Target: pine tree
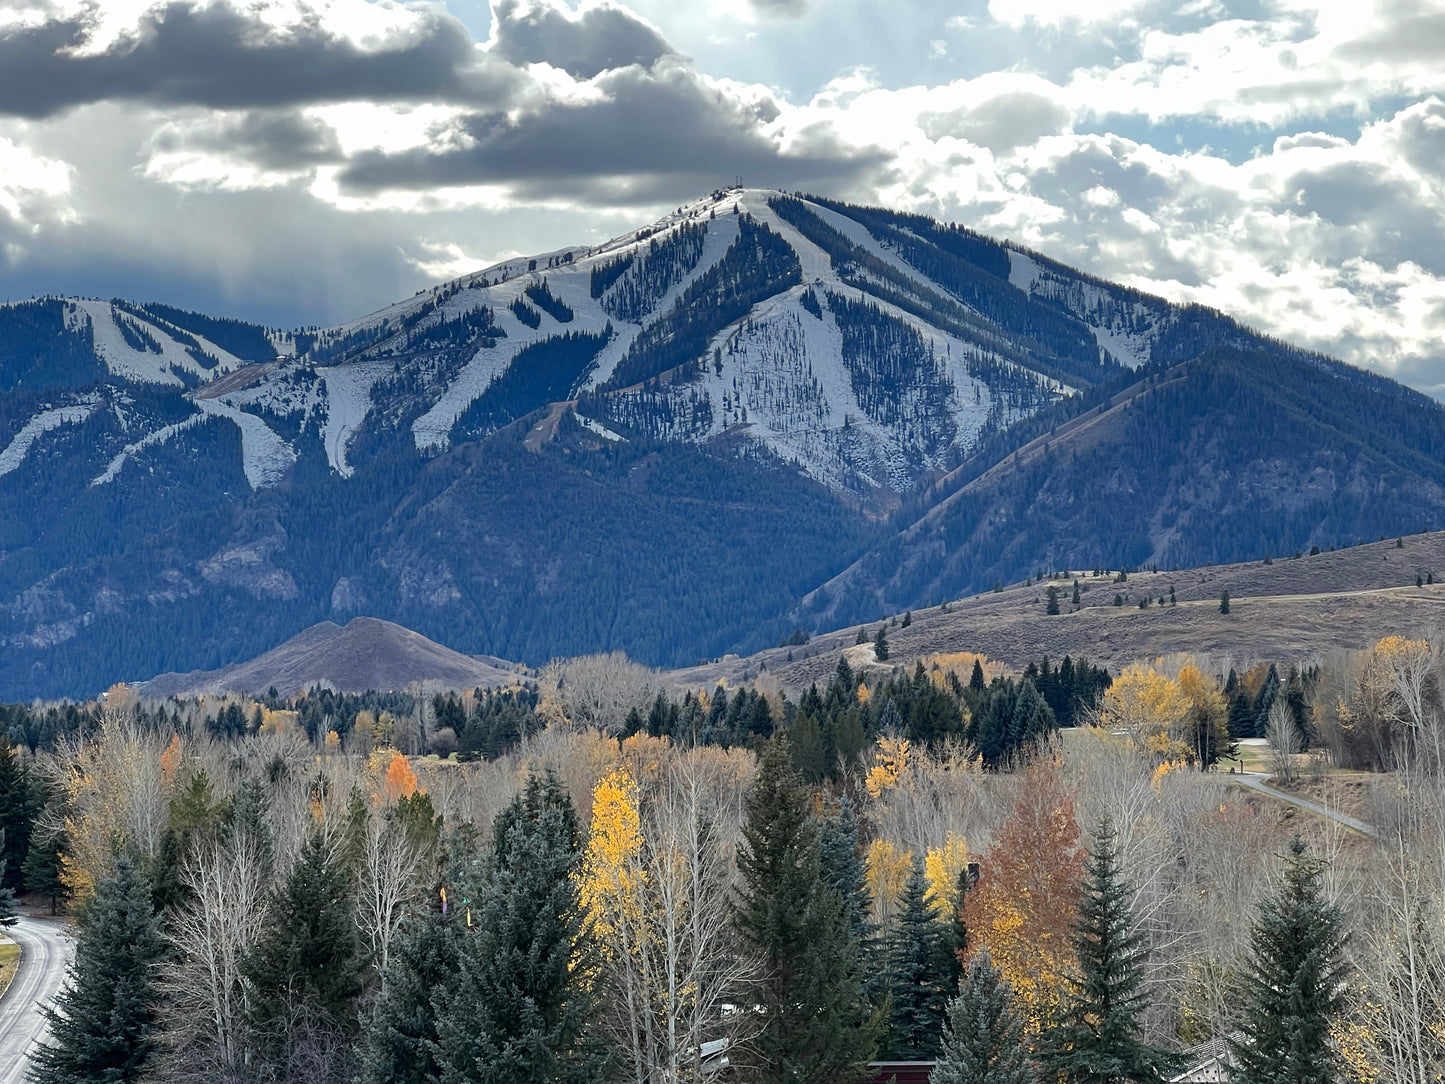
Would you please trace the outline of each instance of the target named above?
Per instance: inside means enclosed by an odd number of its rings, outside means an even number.
[[[0,860],[4,861],[4,872],[0,876],[0,886],[15,890],[22,888],[23,876],[22,869],[39,803],[37,789],[27,765],[17,754],[7,736],[0,735],[0,832],[4,833],[5,842],[0,845]]]
[[[869,917],[870,899],[865,865],[860,854],[858,818],[852,801],[845,795],[839,802],[837,807],[823,822],[820,835],[820,876],[824,884],[834,890],[843,902],[851,935],[866,950],[875,932]]]
[[[1143,936],[1135,927],[1130,902],[1130,889],[1119,869],[1112,821],[1104,820],[1085,859],[1085,874],[1074,941],[1080,974],[1072,980],[1062,1010],[1062,1020],[1045,1035],[1042,1052],[1045,1068],[1071,1084],[1144,1084],[1165,1079],[1174,1062],[1169,1054],[1142,1041],[1140,1017],[1146,1000],[1143,970],[1147,954]]]
[[[1050,585],[1047,590],[1047,597],[1046,614],[1051,616],[1060,614],[1059,589],[1055,585]]]
[[[851,936],[843,900],[821,880],[820,828],[813,816],[811,795],[793,768],[786,738],[778,737],[764,745],[758,775],[749,795],[738,863],[743,887],[734,921],[740,940],[760,956],[763,977],[748,991],[746,1003],[758,1007],[760,1029],[745,1057],[751,1057],[757,1079],[780,1084],[847,1084],[864,1076],[884,1023],[883,1013],[873,1010],[865,1000],[857,944]]]
[[[360,1057],[360,1084],[430,1084],[439,1078],[441,1068],[436,1059],[438,1036],[432,1002],[439,990],[455,982],[459,967],[458,932],[454,914],[435,908],[406,920],[393,942],[389,961],[383,976],[383,988],[371,1008]]]
[[[581,832],[572,802],[556,777],[531,775],[523,791],[494,820],[492,848],[471,909],[472,931],[461,936],[457,979],[435,991],[436,1041],[434,1049],[442,1084],[484,1081],[511,1084],[579,1084],[599,1078],[601,1060],[586,1027],[593,1011],[586,978],[591,958],[574,871],[580,855]]]
[[[889,657],[889,647],[886,636],[886,630],[885,626],[880,626],[874,641],[875,653],[876,660],[880,662],[887,661]]]
[[[68,896],[68,890],[61,877],[61,867],[60,856],[62,847],[60,835],[33,832],[30,847],[23,865],[24,885],[27,891],[48,898],[50,902],[52,915],[57,913],[59,903]]]
[[[889,939],[888,968],[891,999],[891,1017],[886,1046],[889,1058],[901,1060],[926,1060],[938,1053],[950,986],[946,982],[947,976],[939,974],[948,930],[939,920],[927,899],[928,883],[921,864],[915,859],[905,884],[894,929]]]
[[[1226,615],[1230,613],[1230,598],[1228,590],[1224,590],[1221,594],[1219,608],[1220,613]]]
[[[1241,1038],[1230,1043],[1238,1069],[1233,1079],[1239,1084],[1328,1084],[1339,1079],[1337,1054],[1330,1040],[1331,1023],[1344,1006],[1348,968],[1343,953],[1349,938],[1342,911],[1325,898],[1322,885],[1324,862],[1309,855],[1303,841],[1295,836],[1290,845],[1284,881],[1277,893],[1264,901],[1252,932],[1250,957],[1245,970],[1238,1028]]]
[[[1075,580],[1073,584],[1072,603],[1076,607],[1081,605],[1081,594],[1079,581]]]
[[[17,917],[15,909],[15,893],[6,883],[7,861],[5,844],[5,830],[0,827],[0,928],[15,925],[17,921]]]
[[[1024,1020],[1014,1006],[1012,989],[993,965],[985,948],[970,961],[956,996],[948,1005],[946,1026],[936,1067],[930,1078],[930,1084],[1036,1084],[1038,1076],[1029,1059],[1023,1036]]]
[[[288,1061],[315,1036],[352,1032],[356,1026],[356,1000],[361,991],[361,948],[355,920],[351,879],[318,830],[305,843],[284,883],[269,902],[268,933],[246,964],[247,977],[257,993],[253,1020],[275,1057]]]
[[[66,986],[52,1007],[42,1009],[49,1027],[49,1039],[33,1053],[32,1084],[119,1084],[141,1078],[153,1053],[157,1003],[156,972],[166,950],[150,900],[150,889],[130,856],[119,855],[114,875],[101,881],[79,916],[80,931]]]

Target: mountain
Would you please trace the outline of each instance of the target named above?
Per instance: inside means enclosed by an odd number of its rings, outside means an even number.
[[[247,693],[259,696],[274,688],[284,698],[319,684],[340,692],[393,691],[418,682],[448,689],[466,689],[506,684],[515,678],[509,664],[497,659],[480,659],[463,655],[393,623],[359,616],[342,627],[328,621],[319,623],[254,659],[212,671],[160,675],[144,683],[142,693],[147,697],[190,696],[204,694]]]
[[[225,667],[320,622],[367,615],[397,622],[464,651],[527,660],[618,648],[648,663],[673,666],[775,643],[798,625],[814,630],[1066,563],[1228,560],[1417,529],[1439,506],[1439,406],[1394,384],[1256,335],[1217,312],[1172,304],[1080,273],[1029,251],[926,218],[777,192],[729,188],[608,243],[509,261],[430,289],[345,325],[280,331],[149,302],[48,297],[0,307],[0,697],[89,693],[119,678]]]

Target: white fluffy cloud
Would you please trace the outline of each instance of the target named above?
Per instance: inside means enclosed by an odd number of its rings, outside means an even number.
[[[8,291],[147,292],[280,323],[340,319],[492,258],[604,238],[732,177],[920,210],[1013,238],[1102,275],[1223,309],[1263,329],[1436,390],[1445,385],[1445,211],[1445,12],[1432,0],[1278,0],[1237,10],[1226,1],[1103,0],[1086,6],[1052,0],[905,5],[884,25],[862,1],[709,4],[701,19],[685,5],[638,0],[648,18],[613,0],[493,0],[485,27],[468,26],[436,4],[324,0],[12,4],[0,0],[0,275]]]

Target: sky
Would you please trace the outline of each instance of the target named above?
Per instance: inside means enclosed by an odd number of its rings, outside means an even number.
[[[342,322],[449,277],[513,256],[609,239],[734,179],[929,214],[1030,246],[1089,272],[1178,300],[1212,305],[1267,333],[1329,353],[1445,398],[1445,9],[1441,0],[718,0],[455,0],[417,4],[359,0],[0,0],[0,288],[9,299],[47,293],[158,300],[283,327]]]

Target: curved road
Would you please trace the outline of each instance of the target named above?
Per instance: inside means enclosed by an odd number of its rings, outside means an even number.
[[[40,1012],[41,1005],[49,1003],[62,988],[75,949],[68,925],[58,920],[21,917],[16,925],[2,931],[20,946],[22,954],[16,976],[0,1001],[0,1084],[22,1084],[29,1067],[28,1052],[44,1033],[45,1022]]]

